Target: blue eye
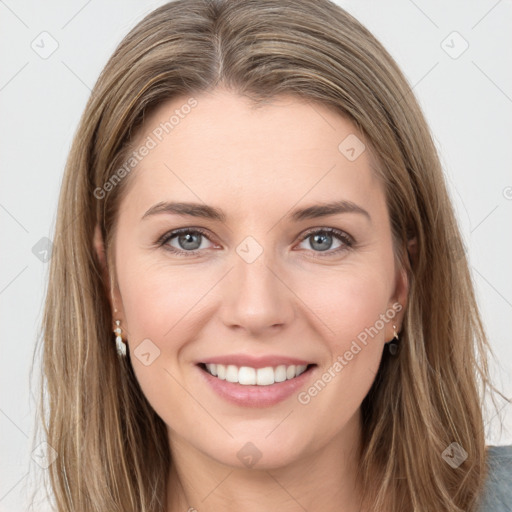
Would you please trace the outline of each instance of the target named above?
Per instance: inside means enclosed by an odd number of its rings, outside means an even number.
[[[325,256],[329,256],[351,248],[354,244],[353,239],[348,235],[342,231],[334,228],[323,228],[310,231],[302,237],[301,242],[309,241],[309,245],[315,253],[326,253]],[[338,245],[333,248],[333,243],[337,241]],[[325,254],[319,254],[322,258]]]
[[[177,254],[186,256],[193,255],[201,249],[207,248],[201,243],[205,240],[209,240],[204,231],[197,228],[192,229],[190,228],[182,228],[165,234],[158,242],[158,245],[164,246],[168,250]],[[175,242],[178,246],[172,245],[171,242]]]
[[[199,228],[182,228],[164,234],[157,242],[157,245],[163,247],[167,250],[179,256],[196,256],[201,250],[209,248],[203,242],[207,241],[211,243],[205,231]],[[340,230],[333,228],[316,228],[301,236],[301,243],[309,241],[310,250],[314,253],[318,253],[316,257],[328,257],[353,247],[354,241],[351,236]],[[334,248],[332,243],[337,243]]]

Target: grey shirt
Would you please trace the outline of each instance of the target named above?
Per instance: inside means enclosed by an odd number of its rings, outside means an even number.
[[[506,446],[488,446],[488,458],[489,472],[482,497],[482,501],[480,505],[479,512],[512,512],[512,445]]]

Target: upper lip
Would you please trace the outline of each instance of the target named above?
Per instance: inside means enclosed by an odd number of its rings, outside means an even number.
[[[252,356],[240,354],[233,354],[229,355],[209,357],[199,362],[201,363],[208,364],[216,364],[233,365],[239,367],[245,366],[255,368],[274,367],[282,365],[290,366],[293,365],[305,365],[312,364],[311,362],[292,357],[278,355],[256,356]]]

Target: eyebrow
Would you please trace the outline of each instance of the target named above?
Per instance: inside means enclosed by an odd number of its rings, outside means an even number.
[[[142,220],[151,216],[164,213],[203,218],[225,222],[227,217],[225,213],[220,209],[205,204],[186,202],[159,202],[147,210],[143,216]],[[295,210],[285,216],[290,220],[297,222],[308,219],[313,219],[333,215],[347,213],[356,213],[364,215],[371,223],[371,216],[366,210],[351,201],[340,200],[332,202],[316,204],[305,208]]]

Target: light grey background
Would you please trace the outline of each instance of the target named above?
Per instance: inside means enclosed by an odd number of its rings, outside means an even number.
[[[39,468],[32,457],[35,402],[30,393],[28,376],[41,313],[48,267],[41,238],[52,238],[59,186],[70,143],[90,91],[106,61],[124,35],[149,11],[166,2],[137,0],[31,1],[0,0],[0,158],[0,224],[1,228],[0,307],[2,357],[0,361],[0,511],[27,511],[27,497]],[[493,365],[496,385],[508,396],[512,396],[512,271],[511,267],[512,185],[512,73],[510,53],[512,46],[512,2],[507,0],[457,1],[396,0],[386,1],[341,1],[337,2],[358,18],[381,40],[403,69],[426,114],[438,146],[469,253],[473,276],[485,324],[499,364]],[[502,408],[500,415],[489,413],[486,435],[489,444],[512,444],[512,405]],[[53,44],[59,47],[48,57]],[[35,510],[47,510],[43,503]],[[499,427],[500,416],[505,428]]]

